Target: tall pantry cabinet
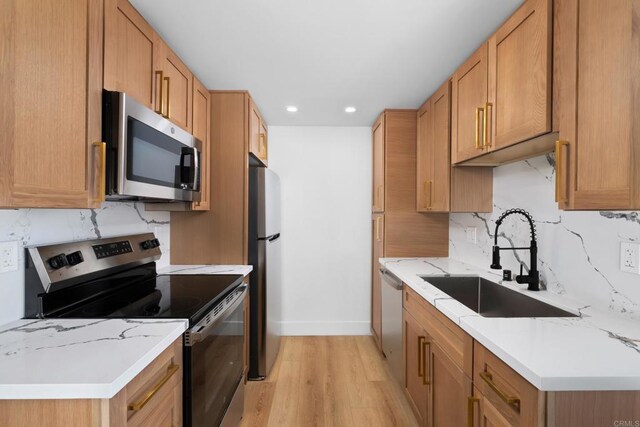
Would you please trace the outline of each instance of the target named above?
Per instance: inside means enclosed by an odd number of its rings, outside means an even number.
[[[381,346],[381,283],[378,259],[384,257],[431,257],[448,256],[448,213],[419,213],[416,209],[416,139],[417,135],[416,110],[385,110],[376,121],[372,129],[373,162],[372,209],[372,283],[371,316],[372,333],[380,349]]]

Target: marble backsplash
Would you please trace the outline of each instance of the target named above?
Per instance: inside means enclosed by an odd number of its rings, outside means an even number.
[[[123,202],[107,202],[99,209],[26,209],[0,210],[0,242],[9,241],[17,241],[20,247],[17,271],[0,273],[0,324],[6,323],[21,318],[24,314],[24,247],[77,240],[84,240],[105,237],[148,232],[155,232],[161,243],[162,257],[157,265],[164,266],[169,264],[170,213],[166,212],[145,212],[143,203]]]
[[[536,223],[538,240],[538,267],[542,281],[550,291],[572,298],[594,308],[613,311],[628,318],[640,319],[640,275],[622,272],[620,268],[620,242],[640,242],[640,212],[578,212],[560,211],[554,201],[555,181],[555,160],[552,154],[503,166],[494,169],[494,213],[450,214],[450,257],[481,267],[489,267],[495,229],[495,220],[506,210],[512,208],[522,208],[531,213]],[[505,219],[499,230],[499,246],[529,246],[530,240],[529,226],[524,217],[513,215]],[[529,251],[501,251],[503,268],[512,270],[514,277],[519,271],[520,261],[529,264]],[[476,243],[467,237],[467,228],[476,228]]]

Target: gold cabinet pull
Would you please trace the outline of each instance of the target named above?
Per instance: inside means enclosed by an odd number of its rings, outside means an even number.
[[[156,102],[154,111],[159,114],[163,115],[163,71],[157,70],[155,71],[156,85]]]
[[[469,395],[468,400],[468,427],[474,427],[474,404],[480,402],[480,399]]]
[[[106,200],[106,142],[95,142],[91,145],[98,150],[100,160],[99,163],[99,172],[98,177],[99,181],[98,194],[96,198],[94,198],[94,202],[101,203]]]
[[[430,209],[432,208],[433,190],[433,182],[431,179],[428,183],[429,189],[428,208]]]
[[[564,165],[564,159],[562,156],[562,147],[565,146],[569,149],[569,141],[558,140],[555,147],[556,163],[556,176],[555,199],[556,203],[565,203],[567,200],[567,198],[562,196],[567,193],[562,191],[562,187],[561,185],[562,181],[566,181],[566,176],[563,169],[561,165]]]
[[[422,206],[424,209],[428,208],[428,194],[427,196],[428,182],[430,181],[425,180],[423,182],[422,197],[423,195]]]
[[[476,149],[483,149],[483,145],[481,141],[481,132],[480,127],[481,123],[480,116],[481,113],[484,113],[484,108],[479,106],[476,110],[476,116],[475,114],[476,123],[475,144]]]
[[[429,371],[429,376],[427,376],[427,366],[430,366],[430,347],[431,343],[425,339],[425,340],[422,345],[423,357],[423,370],[424,374],[423,379],[423,385],[429,385],[431,384],[430,373]],[[429,346],[429,352],[425,351],[427,346]]]
[[[489,118],[489,112],[492,107],[492,103],[487,103],[485,104],[484,115],[484,125],[483,123],[484,131],[484,144],[483,144],[485,148],[491,147],[491,144],[489,130],[489,123],[490,125]]]
[[[166,115],[162,114],[165,118],[169,119],[171,115],[170,112],[171,112],[170,108],[170,77],[166,76],[168,77],[164,77],[164,81],[166,82],[166,90],[167,88],[166,97]]]
[[[375,220],[376,237],[376,241],[379,241],[380,239],[380,234],[379,223],[380,217],[377,217]]]
[[[520,399],[514,396],[511,396],[502,390],[494,383],[493,378],[491,373],[484,371],[479,374],[480,376],[485,382],[504,402],[513,407],[519,412],[520,408]]]
[[[259,138],[260,138],[259,147],[259,157],[264,158],[266,157],[266,150],[262,150],[267,147],[266,146],[265,142],[266,136],[264,133],[260,133]]]
[[[128,409],[132,411],[138,411],[142,409],[160,390],[178,370],[179,370],[180,366],[175,364],[171,364],[167,369],[166,373],[157,384],[152,387],[140,400],[129,405],[128,404]]]
[[[423,352],[423,343],[426,339],[426,337],[422,336],[418,336],[418,374],[419,378],[423,378],[423,382],[424,381],[425,371],[424,373]]]

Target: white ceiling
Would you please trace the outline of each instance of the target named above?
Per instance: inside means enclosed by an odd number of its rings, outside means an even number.
[[[158,0],[130,0],[133,4],[209,89],[249,89],[269,125],[370,126],[383,108],[417,108],[523,1],[521,0]],[[299,106],[299,113],[292,114],[285,110],[286,105]],[[354,114],[345,114],[345,106],[354,106],[359,110]]]

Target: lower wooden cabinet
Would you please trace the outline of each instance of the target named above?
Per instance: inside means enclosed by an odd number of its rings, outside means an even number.
[[[371,307],[371,326],[372,334],[380,350],[382,349],[381,336],[382,338],[381,289],[381,280],[378,259],[383,257],[384,233],[384,214],[373,214],[372,221],[372,284]]]
[[[74,399],[52,400],[0,400],[0,425],[15,426],[82,427],[109,427],[170,426],[177,427],[182,425],[182,379],[183,375],[182,352],[182,336],[155,359],[150,364],[111,399]]]
[[[428,368],[425,375],[430,386],[429,400],[430,408],[429,420],[431,426],[445,426],[450,425],[463,426],[467,419],[467,403],[472,391],[471,386],[472,382],[435,341],[428,345],[429,353],[424,355],[429,359]]]
[[[426,343],[431,340],[416,319],[404,309],[403,312],[403,340],[405,371],[404,376],[404,388],[405,394],[413,410],[417,420],[420,425],[427,425],[427,405],[429,389],[427,380],[424,373],[426,369],[427,361],[424,356]]]

